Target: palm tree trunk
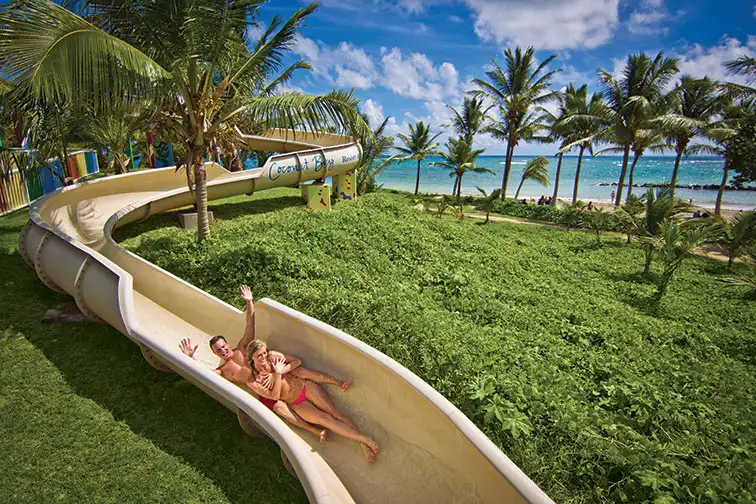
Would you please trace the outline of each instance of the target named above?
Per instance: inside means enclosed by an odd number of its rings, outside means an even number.
[[[721,206],[723,198],[723,195],[728,178],[729,166],[729,160],[725,157],[724,171],[723,176],[717,195],[715,207],[715,215],[718,216],[721,214]]]
[[[416,184],[414,192],[414,195],[417,195],[419,190],[420,173],[421,167],[421,160],[417,160],[417,169]]]
[[[552,206],[556,208],[558,195],[559,183],[561,168],[563,157],[563,153],[560,153],[556,173],[556,177],[553,194],[552,201]]]
[[[455,178],[452,192],[452,196],[454,196],[457,194],[457,190],[459,182],[459,174],[457,173]]]
[[[636,154],[632,163],[629,175],[628,189],[627,193],[626,202],[632,193],[634,181],[634,171],[637,163],[641,155]]]
[[[508,138],[507,143],[507,147],[505,163],[505,168],[502,183],[501,198],[502,200],[506,199],[506,189],[508,184],[508,180],[510,172],[512,159],[512,155],[514,147],[511,143],[511,139]]]
[[[515,195],[515,199],[518,199],[520,192],[525,180],[524,176],[521,180],[520,184],[519,184]]]
[[[573,204],[577,203],[579,182],[583,156],[584,155],[585,147],[581,145],[578,160],[575,178],[573,192],[573,197],[572,202]]]
[[[202,157],[202,155],[193,150],[192,161],[195,178],[195,184],[197,199],[198,237],[200,242],[208,238],[210,234],[207,203],[207,187],[206,172]]]
[[[620,205],[621,202],[625,176],[626,174],[628,165],[630,148],[630,142],[625,147],[623,157],[623,162],[620,177],[618,183],[616,195],[614,203],[615,207]]]
[[[678,148],[674,166],[673,173],[671,181],[671,192],[673,196],[674,194],[677,182],[677,179],[680,161],[684,150]]]
[[[457,204],[459,207],[461,212],[462,209],[461,200],[462,175],[463,174],[459,174],[458,176],[457,195]]]

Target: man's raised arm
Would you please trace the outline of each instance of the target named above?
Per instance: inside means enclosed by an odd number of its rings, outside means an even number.
[[[248,345],[254,339],[255,333],[255,322],[253,296],[251,290],[248,286],[242,285],[240,288],[242,297],[246,302],[246,322],[243,336],[236,348],[245,353]]]

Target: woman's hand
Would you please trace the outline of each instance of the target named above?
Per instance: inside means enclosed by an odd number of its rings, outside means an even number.
[[[253,296],[250,288],[246,285],[242,285],[240,286],[241,294],[242,298],[247,302],[252,302],[253,300]]]

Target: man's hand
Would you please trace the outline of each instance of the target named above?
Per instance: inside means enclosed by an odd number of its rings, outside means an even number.
[[[190,358],[194,358],[194,354],[199,346],[195,345],[192,349],[192,343],[190,338],[183,338],[179,346],[182,352]]]
[[[251,289],[246,285],[242,285],[240,286],[241,294],[242,298],[247,302],[250,303],[253,301],[253,297]]]
[[[285,360],[286,359],[279,358],[272,362],[272,366],[275,373],[282,374],[286,365]]]

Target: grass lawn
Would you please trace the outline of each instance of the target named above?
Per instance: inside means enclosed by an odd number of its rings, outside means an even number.
[[[269,296],[350,333],[401,362],[455,403],[537,483],[559,502],[687,501],[710,502],[752,502],[756,497],[756,334],[756,306],[752,292],[720,284],[726,265],[708,260],[690,261],[679,270],[662,302],[651,301],[656,286],[639,274],[644,263],[641,249],[609,236],[599,248],[590,234],[497,222],[486,225],[477,220],[440,219],[411,209],[407,195],[379,192],[335,207],[331,213],[312,213],[299,203],[297,190],[279,189],[217,202],[213,208],[217,220],[211,241],[197,245],[193,235],[175,227],[173,215],[159,216],[119,231],[118,236],[129,249],[228,302],[238,303],[238,284],[251,284],[257,297]],[[59,342],[31,320],[56,300],[12,254],[14,282],[22,275],[33,300],[27,299],[8,344],[19,346],[6,361],[16,362],[24,351],[40,354],[60,389],[54,397],[70,397],[83,410],[98,410],[105,419],[86,421],[152,455],[139,460],[172,461],[172,475],[193,482],[191,494],[231,491],[203,461],[214,445],[200,436],[215,424],[197,417],[211,414],[223,433],[231,429],[234,420],[179,380],[150,372],[126,340],[104,329],[56,329],[61,332],[82,332]],[[103,356],[114,364],[94,364],[96,378],[78,365]],[[192,401],[191,413],[172,402],[176,389]],[[153,427],[168,416],[177,429]],[[60,417],[46,410],[40,422]],[[179,438],[190,433],[196,437],[186,444]],[[80,350],[67,350],[73,340]],[[282,478],[276,471],[265,478]]]
[[[248,438],[238,426],[234,415],[176,375],[160,373],[147,366],[135,344],[114,330],[99,324],[44,325],[40,321],[45,310],[70,299],[46,289],[17,253],[17,237],[28,216],[25,209],[0,218],[0,454],[0,503],[190,503],[307,502],[299,483],[282,468],[278,448],[270,440]]]

